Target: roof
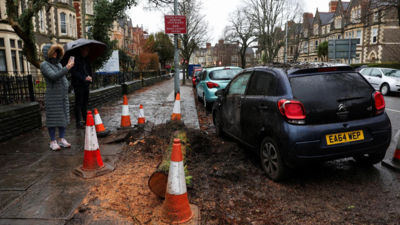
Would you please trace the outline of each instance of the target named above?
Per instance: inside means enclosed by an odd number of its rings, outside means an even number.
[[[330,13],[320,12],[319,15],[321,21],[321,25],[325,25],[332,22],[332,18],[333,20],[334,13]]]
[[[343,10],[347,10],[348,6],[349,6],[350,2],[342,2]]]

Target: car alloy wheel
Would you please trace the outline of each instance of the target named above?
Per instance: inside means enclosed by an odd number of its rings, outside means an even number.
[[[265,137],[260,147],[260,156],[263,169],[269,178],[270,178],[275,181],[277,181],[281,180],[285,178],[288,172],[288,168],[284,165],[281,155],[277,146],[275,142],[272,138],[268,137]]]
[[[383,84],[385,85],[382,85],[381,90],[382,95],[386,96],[386,94],[387,96],[390,90],[389,86],[387,84]]]

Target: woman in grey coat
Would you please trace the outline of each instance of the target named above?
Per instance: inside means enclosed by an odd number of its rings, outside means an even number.
[[[46,83],[45,108],[46,108],[46,125],[48,129],[51,141],[49,146],[53,150],[59,150],[60,146],[64,147],[68,147],[72,146],[65,140],[65,127],[70,123],[68,91],[69,83],[66,76],[71,68],[74,64],[73,60],[69,60],[67,65],[63,68],[61,64],[59,63],[64,54],[63,48],[59,45],[45,44],[42,50],[45,61],[41,63],[40,68],[41,72],[45,79]],[[56,127],[58,127],[60,139],[59,138],[58,144],[55,137]]]

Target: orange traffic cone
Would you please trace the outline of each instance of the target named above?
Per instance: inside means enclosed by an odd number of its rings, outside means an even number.
[[[102,175],[115,169],[107,164],[103,163],[101,156],[95,128],[94,119],[93,121],[92,111],[87,111],[86,126],[85,135],[84,156],[83,165],[77,168],[73,171],[75,174],[84,178],[91,178]]]
[[[111,132],[108,130],[106,130],[104,126],[100,116],[97,109],[94,109],[94,111],[95,117],[94,117],[96,132],[98,137],[102,137],[106,136]]]
[[[123,105],[122,108],[121,123],[120,128],[123,129],[130,129],[131,127],[131,122],[130,117],[128,104],[128,100],[126,95],[124,95]]]
[[[175,121],[179,121],[181,120],[181,116],[180,101],[180,95],[181,94],[177,93],[176,98],[176,100],[174,104],[173,112],[171,118],[171,120]]]
[[[181,147],[181,143],[180,139],[174,139],[174,141],[171,156],[167,186],[167,190],[165,196],[165,200],[162,206],[157,207],[155,211],[155,215],[156,219],[154,224],[157,224],[160,220],[164,223],[171,224],[183,223],[188,224],[199,224],[200,218],[199,209],[197,206],[189,204],[186,185],[185,175],[183,163],[183,159]]]
[[[393,169],[397,171],[400,171],[400,135],[396,146],[396,147],[394,155],[392,159],[393,160],[384,160],[382,161],[382,165],[387,166],[389,168]]]
[[[144,111],[142,104],[140,104],[140,106],[138,118],[138,125],[143,124],[145,124],[145,120]]]

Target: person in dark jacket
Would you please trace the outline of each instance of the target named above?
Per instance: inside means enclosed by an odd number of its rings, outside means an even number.
[[[73,60],[69,60],[67,65],[64,67],[59,63],[64,54],[63,48],[59,45],[45,44],[42,50],[45,61],[41,63],[40,68],[41,72],[45,79],[46,83],[45,107],[46,111],[46,125],[48,129],[51,141],[49,146],[53,150],[59,150],[60,146],[64,147],[68,147],[72,146],[65,140],[65,127],[70,123],[69,114],[69,106],[68,91],[69,83],[66,77],[69,71],[74,65]],[[58,127],[60,140],[57,143],[55,136],[57,126]]]
[[[88,57],[89,51],[89,46],[86,45],[79,48],[76,55],[75,61],[75,65],[70,72],[72,76],[71,80],[75,95],[75,105],[74,110],[76,122],[76,128],[85,128],[85,122],[87,114],[87,107],[89,99],[89,86],[92,81],[93,74],[91,64]],[[82,114],[83,120],[81,120],[81,112]]]

